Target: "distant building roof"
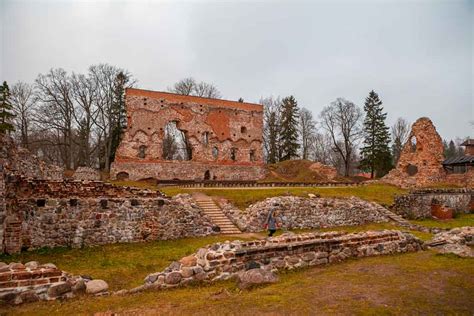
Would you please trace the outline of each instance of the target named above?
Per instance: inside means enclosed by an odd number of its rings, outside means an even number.
[[[462,143],[461,146],[474,146],[474,139],[468,139]]]
[[[448,165],[454,165],[463,164],[461,165],[468,164],[473,164],[474,166],[474,156],[462,156],[460,157],[455,157],[444,160],[442,164],[445,166]]]

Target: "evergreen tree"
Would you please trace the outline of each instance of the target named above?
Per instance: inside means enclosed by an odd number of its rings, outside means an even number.
[[[445,159],[452,158],[456,157],[458,152],[455,144],[453,140],[452,139],[449,143],[449,144],[445,150]]]
[[[238,100],[239,103],[243,103],[244,101],[244,100],[241,96]]]
[[[376,173],[377,176],[381,176],[388,172],[392,166],[391,161],[391,155],[389,147],[390,138],[389,129],[386,125],[385,121],[387,114],[383,112],[382,102],[376,93],[372,89],[365,101],[364,110],[366,114],[363,127],[364,139],[364,146],[361,150],[361,168],[371,171],[371,178],[373,178]]]
[[[10,102],[10,93],[9,88],[6,81],[4,81],[2,86],[0,86],[0,134],[5,134],[10,132],[14,130],[14,128],[11,122],[12,118],[16,116],[12,112],[13,108]]]
[[[298,157],[298,151],[299,147],[298,138],[298,119],[299,113],[298,109],[297,102],[293,96],[289,96],[282,100],[281,118],[280,129],[281,129],[280,136],[280,142],[281,146],[280,155],[280,161],[289,160],[295,157]]]
[[[120,143],[121,138],[123,131],[126,127],[127,121],[126,115],[125,100],[125,87],[129,80],[128,76],[123,73],[124,72],[119,72],[115,79],[113,93],[113,104],[111,134],[112,139],[110,157],[110,161],[114,161],[115,153]]]

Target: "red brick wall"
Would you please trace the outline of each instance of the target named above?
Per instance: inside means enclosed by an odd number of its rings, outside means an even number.
[[[135,89],[128,89],[126,97],[127,107],[128,125],[116,154],[116,158],[111,171],[111,176],[115,177],[120,172],[126,172],[132,180],[136,180],[150,177],[169,180],[175,179],[188,180],[203,179],[206,169],[219,180],[255,180],[263,177],[263,151],[262,147],[263,109],[262,105],[222,100],[193,97]],[[162,150],[165,126],[172,121],[177,121],[178,128],[186,133],[187,138],[192,148],[192,161],[164,161]],[[137,157],[141,146],[146,146],[146,156],[142,158]],[[231,158],[231,148],[237,148],[235,162]],[[204,142],[204,133],[208,133],[208,144]],[[212,155],[215,147],[218,151],[217,158]],[[254,159],[250,159],[252,151]]]

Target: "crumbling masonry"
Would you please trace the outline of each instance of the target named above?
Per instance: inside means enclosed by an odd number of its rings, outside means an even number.
[[[255,180],[264,177],[262,144],[263,110],[262,105],[247,103],[174,94],[136,89],[126,89],[126,102],[128,123],[111,169],[111,178],[137,180],[151,178],[162,180]],[[179,144],[169,144],[170,134],[172,139]],[[174,148],[174,152],[170,154],[170,147]]]
[[[408,140],[403,148],[398,162],[396,168],[390,171],[381,181],[403,187],[420,187],[429,186],[438,183],[443,183],[470,187],[474,187],[474,169],[462,174],[449,174],[443,169],[444,153],[442,140],[431,120],[426,117],[422,117],[413,123],[411,131]]]

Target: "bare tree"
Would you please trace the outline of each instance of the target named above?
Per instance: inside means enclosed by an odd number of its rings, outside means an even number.
[[[14,121],[16,129],[20,134],[20,141],[21,145],[25,148],[29,148],[29,134],[33,118],[33,111],[36,104],[34,93],[34,89],[32,85],[27,83],[22,82],[18,82],[11,87],[10,93],[10,97],[11,103],[15,117]]]
[[[179,94],[196,96],[210,98],[220,99],[222,96],[220,92],[215,85],[201,81],[202,82],[197,82],[193,77],[189,77],[181,80],[176,83],[170,88],[168,88],[168,91]]]
[[[196,84],[194,88],[194,95],[201,97],[211,98],[218,99],[222,97],[221,94],[217,88],[217,87],[212,84],[207,83],[203,82],[199,82],[201,83]]]
[[[317,133],[317,132],[310,136],[310,152],[309,157],[310,155],[311,160],[317,161],[327,165],[335,165],[334,153],[333,148],[331,137],[326,133]]]
[[[190,77],[189,78],[185,78],[175,83],[172,88],[168,88],[169,91],[177,94],[186,95],[192,95],[194,91],[194,87],[196,86],[196,82],[194,78]]]
[[[65,70],[60,69],[51,69],[46,75],[40,74],[36,80],[37,94],[37,99],[40,104],[35,119],[40,125],[44,131],[51,129],[57,131],[59,138],[57,145],[60,149],[63,163],[67,170],[74,167],[73,162],[73,148],[74,144],[73,139],[74,117],[75,117],[71,83]]]
[[[264,106],[264,116],[263,139],[264,151],[267,163],[275,163],[279,161],[281,156],[280,143],[279,144],[280,134],[280,126],[281,100],[278,96],[278,98],[269,97],[267,98],[262,98],[259,103]]]
[[[404,145],[408,139],[408,137],[410,132],[410,128],[409,124],[405,119],[400,117],[395,122],[391,129],[392,139],[392,153],[395,166],[399,159],[402,150]]]
[[[337,152],[342,160],[344,165],[344,175],[349,177],[354,158],[355,144],[361,137],[361,120],[363,115],[361,109],[351,102],[342,98],[338,98],[328,106],[324,108],[320,115],[322,128],[326,130],[331,138],[333,146],[333,150]]]
[[[316,132],[316,124],[313,118],[312,112],[305,108],[302,108],[300,112],[299,121],[300,121],[299,128],[299,132],[301,139],[301,154],[302,159],[308,159],[310,151],[311,144]]]
[[[108,172],[113,157],[114,141],[116,139],[115,134],[117,130],[123,128],[121,125],[123,122],[124,101],[121,93],[117,93],[118,90],[122,91],[124,88],[133,86],[135,82],[127,71],[107,64],[92,65],[89,69],[89,77],[95,87],[96,91],[94,99],[94,105],[97,110],[97,114],[93,119],[98,131],[98,136],[101,156],[99,164]]]
[[[75,111],[75,120],[78,127],[78,135],[77,140],[79,147],[78,164],[83,165],[90,166],[92,162],[91,155],[94,149],[91,145],[91,136],[94,122],[96,119],[98,112],[98,108],[95,106],[94,101],[98,92],[97,86],[93,79],[82,74],[75,74],[73,73],[71,77],[72,96],[79,110]]]

